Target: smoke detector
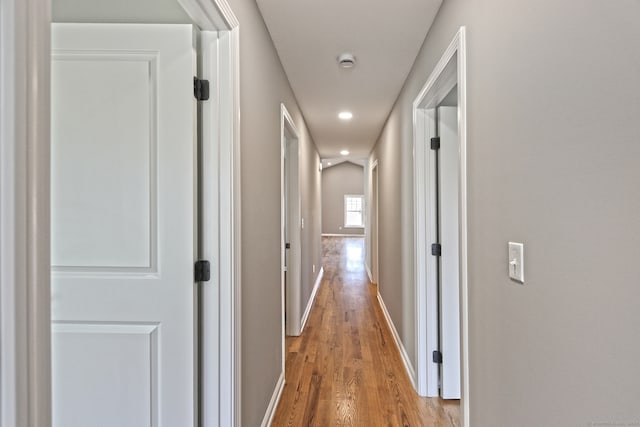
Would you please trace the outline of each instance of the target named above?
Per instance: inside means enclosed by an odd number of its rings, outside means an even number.
[[[351,68],[355,66],[356,60],[354,56],[352,54],[348,53],[344,53],[340,55],[339,55],[337,59],[339,66],[343,68]]]

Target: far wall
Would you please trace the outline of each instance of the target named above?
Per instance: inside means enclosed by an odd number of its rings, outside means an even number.
[[[364,195],[364,174],[363,167],[349,162],[345,162],[322,170],[322,234],[357,234],[364,235],[364,228],[344,228],[344,195]]]

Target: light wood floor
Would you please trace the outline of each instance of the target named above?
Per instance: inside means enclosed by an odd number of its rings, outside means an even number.
[[[336,426],[389,427],[412,426],[460,426],[459,401],[446,401],[436,398],[421,398],[416,394],[404,369],[399,353],[376,298],[376,286],[369,283],[364,268],[364,240],[360,238],[323,237],[323,255],[324,277],[304,331],[300,337],[287,337],[286,382],[272,425],[302,427],[310,426],[327,427]]]

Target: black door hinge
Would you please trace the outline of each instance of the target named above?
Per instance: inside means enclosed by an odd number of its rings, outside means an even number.
[[[441,352],[436,350],[437,351],[433,351],[432,357],[433,359],[433,363],[440,364],[442,364],[443,361],[442,354]]]
[[[291,247],[290,243],[285,243],[285,249],[290,249]]]
[[[433,256],[441,256],[441,253],[442,249],[441,244],[437,243],[435,243],[431,245],[431,252]]]
[[[210,280],[210,262],[206,260],[199,260],[195,263],[194,272],[194,278],[195,282],[206,282]]]
[[[199,79],[194,76],[194,94],[195,98],[199,101],[205,101],[209,99],[209,80]]]
[[[431,143],[430,148],[433,150],[439,150],[440,148],[440,137],[433,137],[435,138],[431,138],[430,143]]]

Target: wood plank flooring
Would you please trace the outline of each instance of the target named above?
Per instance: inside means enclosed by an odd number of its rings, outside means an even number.
[[[343,426],[384,427],[415,426],[460,426],[459,401],[446,401],[436,398],[422,398],[416,394],[406,373],[399,353],[376,298],[376,286],[368,282],[364,267],[364,238],[323,237],[323,257],[324,277],[304,331],[300,337],[286,337],[286,384],[272,424],[273,427],[290,426],[299,427],[316,426],[320,427]]]

